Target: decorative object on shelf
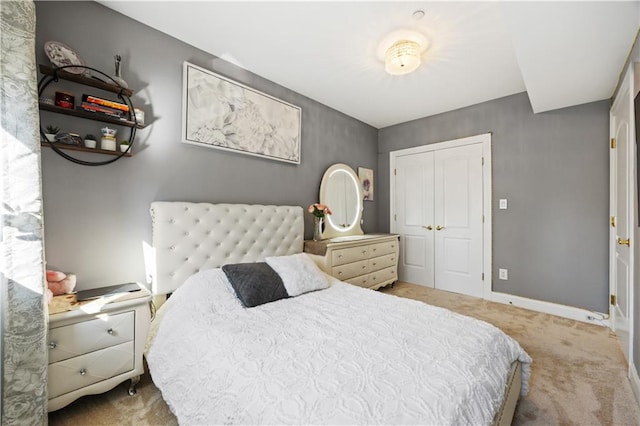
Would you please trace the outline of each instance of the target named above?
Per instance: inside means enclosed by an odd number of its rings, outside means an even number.
[[[322,239],[322,226],[324,218],[328,215],[331,215],[332,213],[329,207],[323,204],[319,203],[315,203],[309,206],[308,211],[310,213],[314,216],[314,229],[313,240],[318,241]]]
[[[54,142],[57,134],[60,130],[59,127],[51,125],[47,125],[45,129],[45,136],[48,142]]]
[[[46,270],[47,290],[47,299],[49,304],[54,296],[72,293],[76,284],[76,274],[66,274],[60,271]]]
[[[106,136],[115,137],[117,133],[117,130],[106,126],[100,129],[103,136]]]
[[[134,108],[135,121],[140,125],[144,125],[145,118],[145,114],[143,110],[138,108]]]
[[[368,168],[358,167],[358,176],[363,188],[363,200],[370,201],[374,201],[374,187],[373,170]]]
[[[97,144],[96,137],[92,134],[87,134],[84,139],[84,143],[85,147],[93,149],[96,148]]]
[[[73,133],[69,133],[63,132],[65,133],[58,133],[55,137],[55,142],[69,145],[73,145],[78,146],[82,145],[82,138],[77,134]]]
[[[55,103],[54,99],[50,98],[42,97],[39,98],[39,103],[53,106]]]
[[[124,79],[122,79],[121,74],[121,57],[120,55],[116,55],[114,56],[115,64],[115,75],[111,76],[111,77],[116,83],[122,87],[127,88],[128,88],[128,85]]]
[[[202,146],[214,148],[297,164],[300,164],[301,108],[288,103],[203,68],[184,62],[183,69],[183,109],[182,142]]]
[[[72,65],[79,65],[83,67],[71,67],[65,68],[65,71],[74,74],[81,74],[85,72],[84,62],[80,56],[68,46],[63,43],[56,41],[47,41],[44,45],[44,49],[47,56],[53,65],[57,67],[64,67]]]
[[[75,105],[75,98],[72,93],[57,91],[55,94],[55,104],[56,106],[68,109],[74,109]]]
[[[124,140],[120,142],[120,151],[122,152],[126,152],[128,151],[130,146],[129,141],[125,140]]]
[[[115,137],[111,136],[103,136],[101,139],[101,149],[103,150],[112,151],[116,151],[116,141]]]

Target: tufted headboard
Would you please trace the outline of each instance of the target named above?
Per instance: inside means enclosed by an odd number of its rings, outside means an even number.
[[[153,245],[155,252],[155,269],[152,273],[152,292],[158,295],[170,293],[177,289],[188,277],[201,270],[219,267],[228,263],[236,263],[261,261],[268,256],[293,254],[302,252],[304,239],[303,209],[298,206],[279,206],[232,204],[220,204],[177,202],[152,202],[150,209],[153,233]]]

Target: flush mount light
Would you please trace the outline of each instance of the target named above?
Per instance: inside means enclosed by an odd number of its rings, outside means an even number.
[[[421,52],[420,45],[413,41],[405,40],[398,41],[388,48],[385,54],[385,71],[392,75],[403,75],[414,71],[421,65]]]
[[[387,35],[379,45],[378,50],[378,56],[385,64],[385,71],[392,75],[400,75],[407,74],[414,71],[420,66],[423,54],[426,50],[428,44],[425,36],[413,30],[399,30]]]

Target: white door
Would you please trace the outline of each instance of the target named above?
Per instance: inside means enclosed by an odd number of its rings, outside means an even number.
[[[396,226],[394,232],[400,235],[400,251],[398,271],[399,280],[430,287],[434,287],[434,213],[433,205],[434,195],[434,173],[433,164],[434,152],[432,151],[396,157],[395,194],[395,203],[396,207],[395,222]]]
[[[483,264],[482,260],[483,252],[483,201],[482,144],[476,144],[454,148],[435,151],[435,278],[436,288],[478,297],[483,297]]]
[[[611,112],[611,129],[612,145],[610,161],[611,165],[611,193],[612,197],[611,208],[612,223],[611,234],[611,250],[612,254],[610,291],[615,300],[611,307],[611,322],[627,361],[630,362],[632,355],[631,337],[632,301],[632,286],[631,288],[633,266],[632,261],[631,236],[634,222],[633,213],[633,170],[632,117],[632,100],[630,82],[630,73],[627,73],[612,107]]]
[[[400,235],[400,244],[399,280],[455,292],[482,297],[484,289],[483,272],[484,268],[483,211],[483,170],[482,165],[483,143],[453,146],[445,143],[425,147],[424,151],[410,152],[394,156],[394,166],[392,206],[392,231]]]

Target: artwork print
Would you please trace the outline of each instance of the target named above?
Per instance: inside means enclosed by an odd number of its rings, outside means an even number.
[[[358,167],[358,176],[362,186],[363,190],[363,199],[367,201],[374,201],[373,170],[371,169],[362,167]]]
[[[300,148],[301,108],[253,89],[210,71],[185,62],[183,68],[183,115],[182,142],[186,143],[232,151],[296,164],[300,164]]]

